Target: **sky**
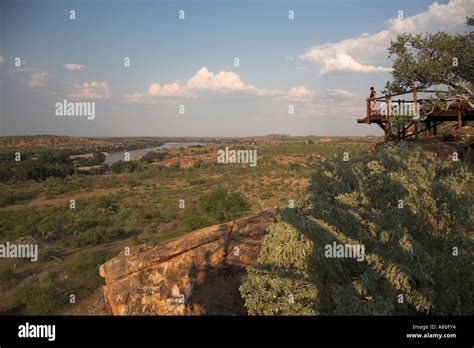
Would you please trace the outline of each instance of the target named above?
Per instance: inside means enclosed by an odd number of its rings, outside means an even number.
[[[181,1],[109,0],[83,1],[55,0],[2,0],[0,4],[0,136],[46,134],[81,136],[243,136],[276,134],[335,136],[381,135],[377,125],[359,125],[355,119],[363,117],[370,85],[380,92],[391,77],[391,63],[387,51],[391,39],[404,32],[436,32],[463,33],[469,31],[464,17],[474,14],[474,0],[429,1],[339,0],[191,0]],[[95,117],[84,117],[76,113],[71,117],[57,116],[57,103],[94,103]]]

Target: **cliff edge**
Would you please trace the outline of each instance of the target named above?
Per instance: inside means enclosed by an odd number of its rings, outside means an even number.
[[[124,251],[100,266],[99,273],[105,279],[104,294],[112,313],[118,315],[241,315],[246,313],[238,288],[245,276],[245,268],[255,262],[260,252],[260,245],[269,225],[275,221],[272,211],[264,210],[250,217],[237,220],[196,230],[178,238],[157,246],[138,246],[130,248],[129,253]]]

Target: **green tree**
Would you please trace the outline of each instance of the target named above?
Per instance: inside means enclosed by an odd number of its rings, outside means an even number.
[[[114,172],[119,173],[130,173],[135,172],[138,168],[139,166],[137,161],[119,161],[110,165],[110,169]]]
[[[161,152],[151,151],[142,156],[140,160],[143,162],[147,163],[151,163],[164,160],[170,157],[169,153],[165,152]]]
[[[403,34],[392,40],[388,51],[391,58],[395,57],[393,65],[393,80],[386,85],[388,91],[397,93],[416,88],[427,88],[433,86],[448,86],[449,94],[443,94],[444,98],[451,96],[462,99],[474,108],[474,90],[472,82],[474,78],[474,46],[471,41],[469,33],[453,35],[443,32],[438,33],[418,34]],[[466,24],[470,26],[474,24],[474,17],[469,17]],[[443,99],[439,95],[437,99]]]
[[[102,164],[105,161],[106,157],[104,153],[100,151],[94,151],[93,153],[93,157],[91,158],[81,158],[77,159],[79,166],[94,166]]]
[[[239,194],[229,192],[222,188],[218,188],[200,197],[198,204],[200,211],[206,215],[211,223],[220,223],[236,219],[244,215],[249,210],[250,206],[248,202]]]
[[[248,279],[240,288],[249,314],[393,315],[435,314],[440,315],[473,315],[473,296],[469,281],[472,272],[474,216],[473,175],[467,166],[460,161],[439,162],[431,154],[412,145],[405,144],[394,147],[387,145],[365,159],[352,162],[324,163],[313,176],[308,191],[310,196],[302,207],[278,211],[278,223],[271,228],[263,243],[260,256],[256,264],[248,269]],[[364,259],[360,262],[353,258],[326,258],[326,247],[334,243],[365,245]]]
[[[184,219],[183,223],[183,227],[184,231],[191,231],[204,227],[211,225],[211,224],[208,219],[204,216],[198,215],[199,214],[194,214]]]

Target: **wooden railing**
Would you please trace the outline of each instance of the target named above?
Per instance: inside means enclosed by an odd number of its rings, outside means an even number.
[[[418,134],[422,132],[426,132],[427,136],[431,135],[433,130],[435,135],[437,124],[444,122],[457,122],[457,127],[460,128],[465,120],[474,120],[474,110],[465,103],[452,103],[455,99],[448,96],[443,100],[450,106],[445,108],[435,108],[426,115],[426,119],[420,120],[421,103],[422,104],[429,99],[420,98],[420,93],[450,93],[446,91],[425,90],[413,88],[413,90],[394,94],[389,94],[376,98],[366,98],[366,114],[364,119],[358,119],[357,123],[377,124],[383,129],[387,140],[396,139],[400,140],[413,135],[418,140]],[[398,103],[397,114],[407,115],[411,115],[415,116],[408,126],[398,130],[397,134],[392,134],[391,130],[393,117],[396,115],[393,107],[394,103]],[[395,100],[393,98],[408,94],[412,94],[412,100]],[[385,102],[384,108],[377,108],[377,102]],[[412,105],[409,112],[405,113],[408,110],[403,106],[406,104]],[[372,107],[372,103],[375,103],[375,107]],[[424,123],[425,127],[419,125]]]

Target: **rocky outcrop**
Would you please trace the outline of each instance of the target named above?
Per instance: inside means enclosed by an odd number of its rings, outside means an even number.
[[[139,246],[131,248],[129,255],[124,252],[100,266],[100,275],[105,278],[104,295],[114,315],[183,315],[246,314],[238,289],[245,275],[245,268],[255,262],[259,254],[261,242],[269,225],[274,222],[273,212],[264,210],[251,217],[197,230],[158,246]]]

